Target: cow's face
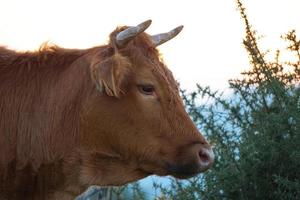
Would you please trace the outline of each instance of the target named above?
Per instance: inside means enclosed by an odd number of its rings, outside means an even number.
[[[85,113],[84,151],[82,151],[82,166],[80,179],[84,184],[118,185],[139,179],[151,174],[164,175],[172,175],[178,178],[188,178],[206,170],[213,164],[213,153],[210,146],[197,129],[186,112],[181,98],[179,94],[178,86],[171,73],[161,61],[155,48],[155,44],[148,35],[142,33],[136,37],[125,46],[118,47],[114,42],[115,34],[113,33],[111,37],[112,44],[106,49],[105,57],[98,55],[93,58],[91,69],[93,80],[96,85],[95,94],[87,103]]]

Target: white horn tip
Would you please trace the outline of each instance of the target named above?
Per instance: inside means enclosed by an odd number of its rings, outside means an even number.
[[[150,18],[149,20],[147,20],[138,25],[138,26],[145,27],[146,30],[150,25],[151,25],[152,21]]]
[[[172,30],[173,34],[174,32],[174,37],[181,32],[184,27],[182,24],[181,26],[179,26]]]

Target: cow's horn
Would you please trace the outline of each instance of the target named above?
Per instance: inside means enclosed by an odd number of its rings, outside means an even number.
[[[116,35],[116,42],[119,47],[121,47],[125,45],[131,40],[139,34],[145,31],[150,25],[152,21],[150,20],[148,20],[134,27],[130,27],[120,32]]]
[[[178,27],[166,33],[163,33],[152,36],[151,37],[154,44],[156,46],[160,45],[168,41],[173,38],[180,33],[183,28],[183,26],[178,26]]]

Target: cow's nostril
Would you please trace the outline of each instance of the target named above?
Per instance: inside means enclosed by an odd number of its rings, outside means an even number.
[[[202,147],[199,152],[199,156],[201,171],[205,171],[206,170],[213,164],[214,158],[214,154],[211,148],[208,148]]]
[[[206,163],[209,162],[210,159],[209,158],[208,154],[202,151],[202,150],[199,152],[199,156],[202,162]]]

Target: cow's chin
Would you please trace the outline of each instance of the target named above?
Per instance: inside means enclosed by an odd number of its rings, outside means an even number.
[[[197,175],[199,173],[195,173],[191,174],[169,174],[172,176],[179,179],[188,179],[193,177]]]
[[[160,176],[172,176],[179,179],[186,179],[191,178],[199,174],[202,171],[199,171],[198,167],[196,167],[193,165],[187,165],[169,164],[164,163],[162,166],[154,168],[152,168],[156,170],[152,170],[148,168],[145,170],[152,174]]]
[[[193,177],[199,174],[197,173],[177,173],[169,172],[167,169],[165,172],[161,173],[162,172],[156,173],[153,174],[160,176],[172,176],[178,179],[188,179]]]
[[[150,174],[161,176],[172,176],[178,179],[188,179],[193,177],[197,175],[199,173],[185,173],[187,174],[181,173],[183,174],[179,173],[175,173],[175,174],[170,172],[166,169],[163,170],[162,170],[155,172],[155,171],[152,173]]]
[[[199,172],[198,170],[194,170],[190,172],[184,171],[174,171],[172,168],[170,171],[170,165],[159,165],[162,163],[160,163],[154,167],[153,165],[143,165],[143,169],[140,170],[149,176],[148,175],[166,176],[172,176],[179,179],[187,179],[196,176]]]
[[[196,164],[195,163],[183,164],[171,164],[167,163],[166,166],[167,170],[170,175],[175,177],[176,178],[183,179],[187,179],[195,176],[201,172],[201,168]]]

